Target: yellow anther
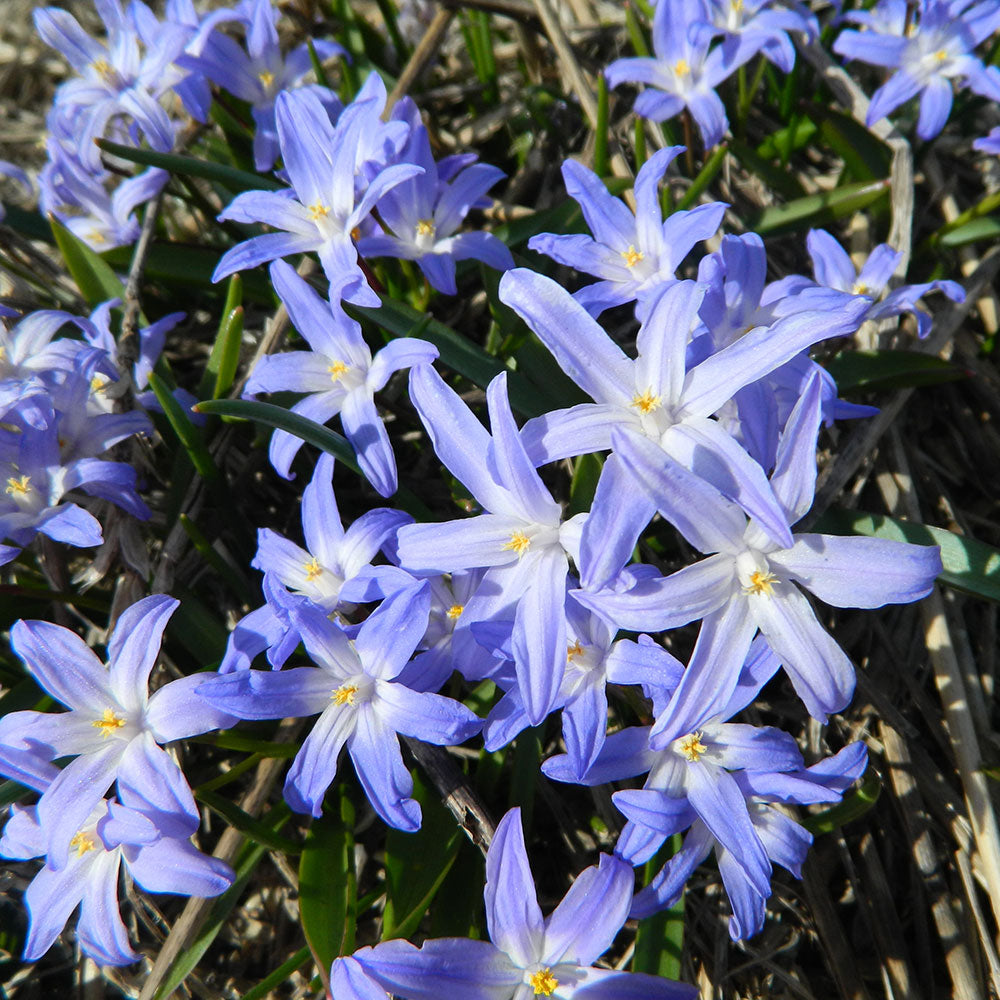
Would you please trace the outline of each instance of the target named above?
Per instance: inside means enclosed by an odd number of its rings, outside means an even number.
[[[106,376],[100,375],[94,375],[90,382],[90,391],[95,394],[104,391],[109,381]]]
[[[317,221],[329,214],[330,207],[320,202],[316,202],[307,207],[311,220]]]
[[[579,639],[576,639],[572,644],[567,647],[567,662],[572,662],[575,658],[584,655],[584,649]]]
[[[340,687],[333,694],[332,699],[336,705],[343,705],[345,704],[354,705],[356,696],[358,689],[357,685],[348,684]]]
[[[634,245],[630,244],[627,250],[619,253],[623,259],[627,267],[632,268],[644,259],[644,255],[641,251],[637,251]]]
[[[677,77],[687,76],[691,71],[688,62],[684,59],[679,59],[674,66],[674,72]]]
[[[87,833],[82,830],[77,832],[69,842],[69,846],[77,852],[77,857],[79,857],[96,847],[94,839]]]
[[[103,58],[99,58],[92,63],[92,67],[100,76],[106,80],[112,76],[113,72],[111,65]]]
[[[851,294],[863,296],[867,296],[871,295],[871,291],[865,283],[861,282],[855,282],[851,288]]]
[[[27,475],[23,475],[18,479],[11,477],[8,478],[5,493],[11,495],[25,495],[28,491],[31,478]]]
[[[942,62],[946,61],[949,57],[948,51],[941,49],[934,53],[934,57],[937,62]]]
[[[519,558],[530,547],[530,538],[524,533],[516,530],[511,536],[509,541],[503,547],[504,550],[515,550]]]
[[[94,243],[101,244],[107,242],[105,235],[97,229],[91,229],[86,236]]]
[[[359,239],[361,235],[361,228],[356,226],[352,229],[350,234],[351,238],[355,241]]]
[[[708,748],[701,741],[702,734],[701,731],[696,731],[682,738],[679,742],[679,749],[682,755],[690,762],[697,762],[702,755],[706,753]]]
[[[773,592],[773,584],[777,582],[777,577],[768,571],[756,570],[750,576],[750,581],[743,589],[745,593],[753,595],[760,595],[771,596]]]
[[[744,0],[732,0],[731,6],[733,11],[738,13],[742,11],[744,7]]]
[[[337,360],[327,368],[332,381],[336,382],[348,371],[348,367],[344,362]]]
[[[101,719],[95,720],[91,723],[93,727],[101,730],[102,738],[108,738],[112,733],[126,725],[126,718],[117,716],[111,708],[106,708]]]
[[[416,229],[416,234],[419,236],[434,236],[436,231],[435,223],[429,219],[422,219],[417,222]]]
[[[274,82],[274,74],[266,70],[258,73],[258,79],[265,88],[269,88]]]
[[[446,615],[449,619],[456,620],[460,617],[464,610],[464,605],[458,604],[456,603],[447,610]]]
[[[656,409],[661,405],[662,396],[653,396],[651,389],[647,389],[642,395],[636,394],[631,401],[631,406],[636,408],[643,414],[647,414]]]
[[[529,983],[532,987],[536,996],[542,995],[547,996],[551,996],[559,984],[558,980],[553,976],[549,968],[543,968],[529,977]]]
[[[315,557],[304,564],[303,568],[308,582],[312,582],[321,577],[323,570]]]

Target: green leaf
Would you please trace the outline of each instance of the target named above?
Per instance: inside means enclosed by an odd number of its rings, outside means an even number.
[[[839,535],[861,535],[909,542],[915,544],[940,546],[943,569],[937,580],[952,587],[991,601],[1000,602],[1000,549],[968,537],[959,535],[947,530],[918,523],[906,522],[885,516],[837,509],[833,509],[826,512],[815,524],[812,530]]]
[[[239,900],[267,849],[259,845],[248,845],[235,866],[236,879],[230,889],[217,898],[209,911],[208,916],[190,945],[180,954],[154,995],[155,1000],[165,1000],[195,967],[221,930],[229,914]],[[290,809],[283,801],[273,809],[261,820],[273,832],[277,832],[290,818]]]
[[[224,654],[228,639],[228,631],[221,623],[218,611],[210,611],[199,598],[175,581],[171,593],[182,602],[171,618],[167,628],[167,633],[171,640],[184,647],[200,666],[219,663]]]
[[[604,459],[602,455],[593,453],[579,456],[575,461],[570,489],[570,498],[566,513],[566,519],[576,514],[589,511],[592,505],[598,483],[604,464]]]
[[[268,176],[252,173],[222,164],[183,155],[163,153],[126,146],[104,139],[96,139],[97,145],[103,150],[121,159],[147,166],[155,166],[177,174],[199,177],[220,183],[235,193],[247,190],[275,190],[288,189],[285,185]]]
[[[67,268],[86,302],[92,307],[110,299],[124,297],[125,287],[107,262],[53,217],[49,217],[53,235]]]
[[[243,329],[242,280],[237,273],[230,278],[225,303],[217,335],[198,390],[199,396],[209,396],[215,400],[224,396],[231,386],[238,366]]]
[[[820,134],[827,143],[844,161],[851,173],[860,181],[887,177],[890,173],[892,154],[888,146],[879,140],[866,128],[852,118],[835,109],[818,104],[811,104],[808,110],[810,117],[819,123]]]
[[[889,198],[889,185],[887,179],[873,182],[864,182],[840,186],[832,191],[808,195],[783,204],[766,208],[747,227],[760,234],[774,235],[799,231],[808,228],[823,225]]]
[[[794,173],[773,163],[737,138],[732,138],[727,141],[729,149],[739,162],[748,170],[759,177],[767,186],[787,199],[797,199],[805,195],[805,190]]]
[[[308,945],[319,968],[324,985],[328,987],[329,971],[334,958],[353,949],[356,914],[356,881],[354,867],[354,811],[345,787],[340,784],[337,797],[330,796],[323,816],[312,820],[301,855],[299,869],[299,903],[302,928]]]
[[[396,336],[408,336],[420,325],[420,336],[438,348],[442,363],[484,389],[494,376],[505,370],[505,366],[457,331],[433,319],[427,322],[426,315],[393,300],[383,299],[382,308],[353,307],[349,312],[354,312]],[[515,372],[508,375],[508,386],[512,406],[525,416],[536,416],[554,407],[539,398],[538,390]]]
[[[964,372],[953,364],[938,357],[917,351],[895,350],[845,350],[827,363],[826,368],[842,392],[864,389],[869,390],[885,390],[904,387],[938,384],[964,378]]]
[[[255,819],[230,801],[217,793],[203,788],[195,789],[195,798],[221,817],[230,825],[256,844],[270,849],[293,854],[298,853],[302,848],[301,844],[274,831],[267,824]]]
[[[674,980],[679,979],[684,935],[684,896],[682,895],[672,906],[639,922],[632,961],[632,971],[660,976]],[[644,884],[648,885],[666,862],[679,850],[682,842],[680,835],[674,835],[644,866]]]
[[[291,974],[306,964],[311,958],[309,947],[303,947],[286,961],[252,988],[243,994],[241,1000],[265,1000],[277,988],[283,986]]]
[[[829,833],[849,822],[858,819],[873,808],[881,793],[882,783],[879,774],[873,767],[869,767],[865,774],[860,787],[849,795],[845,796],[842,802],[819,813],[799,819],[800,824],[815,836]]]
[[[205,444],[200,431],[189,419],[184,409],[172,394],[166,384],[154,371],[149,376],[149,383],[163,411],[181,444],[185,449],[197,473],[209,484],[220,482],[220,474],[212,456]]]
[[[715,148],[692,183],[677,204],[677,210],[685,210],[691,208],[713,181],[724,163],[728,150],[728,145],[724,142]]]
[[[341,462],[356,472],[360,472],[353,449],[344,437],[320,424],[277,405],[250,400],[214,399],[197,402],[193,408],[196,412],[226,416],[253,421],[289,432],[320,449],[333,455]]]
[[[386,900],[383,918],[382,940],[408,937],[414,933],[456,859],[465,835],[449,811],[443,807],[434,793],[415,774],[413,796],[421,805],[423,818],[420,829],[413,833],[405,833],[392,829],[387,832],[385,854],[386,882]]]
[[[333,455],[346,466],[361,476],[353,449],[348,441],[341,435],[311,420],[282,407],[273,404],[247,400],[217,399],[200,401],[193,408],[196,412],[226,416],[253,421],[290,432],[323,451]],[[394,498],[397,505],[419,520],[433,520],[434,516],[427,506],[411,490],[400,488]]]
[[[974,219],[943,234],[938,241],[940,245],[947,247],[957,247],[984,240],[996,241],[1000,234],[1000,218],[992,216]]]

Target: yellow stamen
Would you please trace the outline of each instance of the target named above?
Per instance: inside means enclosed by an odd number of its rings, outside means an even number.
[[[328,367],[328,373],[330,374],[332,382],[336,382],[348,371],[348,367],[343,361],[336,361]]]
[[[702,755],[706,753],[708,748],[701,741],[702,734],[701,731],[696,731],[682,738],[679,742],[679,748],[682,755],[690,762],[697,762]]]
[[[867,296],[871,294],[869,287],[865,284],[861,282],[855,282],[851,288],[851,294],[858,295]]]
[[[536,996],[542,995],[549,996],[555,991],[559,984],[558,980],[552,975],[550,968],[543,968],[529,977],[529,983],[532,987]]]
[[[738,13],[742,11],[744,6],[744,0],[732,0],[732,4],[731,4],[733,11]]]
[[[91,229],[87,234],[89,239],[94,243],[101,244],[107,242],[105,235],[101,232],[95,229]]]
[[[30,479],[29,475],[23,475],[18,479],[11,477],[8,478],[5,493],[13,496],[17,494],[22,495],[26,495],[29,489]]]
[[[637,251],[634,245],[630,244],[627,250],[619,253],[624,260],[627,267],[632,268],[637,264],[644,259],[644,255],[641,251]]]
[[[660,406],[662,397],[653,395],[651,389],[647,389],[642,395],[636,394],[631,402],[631,406],[636,408],[643,414],[647,414],[656,409]]]
[[[584,651],[583,647],[579,639],[575,639],[573,643],[567,647],[567,662],[572,662],[575,658],[583,655]]]
[[[126,725],[126,718],[117,716],[111,708],[106,708],[101,719],[95,720],[91,723],[93,727],[101,730],[102,738],[108,738],[115,731]]]
[[[685,59],[679,59],[674,66],[674,72],[677,77],[687,76],[690,72],[690,67],[688,63]]]
[[[435,223],[429,219],[420,219],[416,226],[416,234],[419,236],[434,236],[436,231]]]
[[[348,704],[353,706],[358,689],[357,685],[343,685],[334,692],[332,698],[335,704],[340,705]]]
[[[768,571],[756,570],[750,576],[750,582],[743,589],[745,593],[753,595],[764,595],[770,597],[773,592],[773,584],[777,582],[777,577]]]
[[[509,541],[502,547],[505,550],[512,550],[516,551],[519,559],[530,546],[530,538],[522,532],[516,530],[511,536]]]
[[[113,71],[111,65],[103,58],[99,58],[92,63],[93,69],[103,78],[106,80],[111,77]]]
[[[310,217],[314,222],[328,215],[330,207],[319,202],[316,202],[307,207]]]
[[[107,386],[108,380],[104,375],[95,375],[90,382],[90,391],[95,394],[104,390]]]
[[[464,610],[464,605],[458,604],[454,604],[447,610],[446,615],[449,619],[455,620],[460,617]]]
[[[77,857],[79,857],[96,847],[94,839],[87,833],[82,830],[75,834],[69,843],[70,849],[75,849],[77,853]]]
[[[934,53],[934,58],[939,62],[943,62],[949,58],[947,50],[941,49]]]
[[[258,73],[258,78],[265,88],[269,88],[274,82],[274,74],[266,70]]]
[[[305,572],[307,581],[312,582],[321,576],[323,571],[317,559],[314,558],[304,564],[303,568]]]

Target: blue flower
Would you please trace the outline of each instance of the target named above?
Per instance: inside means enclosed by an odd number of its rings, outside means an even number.
[[[545,919],[540,911],[525,848],[519,809],[509,810],[498,826],[487,855],[485,900],[490,942],[460,938],[428,939],[419,949],[405,940],[390,940],[335,961],[331,976],[333,993],[340,1000],[374,1000],[385,992],[410,1000],[437,1000],[457,993],[472,1000],[527,1000],[541,996],[570,1000],[693,1000],[695,989],[657,976],[594,967],[593,963],[610,947],[627,916],[634,878],[629,865],[603,854],[598,865],[583,870],[554,911]]]
[[[158,656],[162,632],[179,602],[159,594],[137,602],[123,612],[108,642],[108,666],[104,665],[80,637],[68,629],[43,621],[17,621],[11,630],[11,647],[46,693],[71,709],[67,713],[13,712],[0,719],[0,773],[17,773],[24,750],[49,761],[64,757],[74,758],[52,781],[37,804],[37,817],[45,833],[49,865],[60,870],[70,861],[72,840],[116,780],[120,796],[131,790],[162,815],[197,820],[197,810],[182,772],[159,744],[231,725],[236,720],[196,697],[193,688],[204,681],[198,674],[176,680],[148,695],[147,680]]]
[[[373,357],[362,336],[360,325],[345,314],[338,304],[325,301],[288,265],[278,260],[270,269],[272,283],[287,308],[293,323],[313,350],[270,355],[260,359],[249,378],[243,395],[251,397],[260,392],[298,391],[309,394],[292,407],[292,411],[322,424],[339,413],[345,435],[353,446],[362,472],[382,496],[391,496],[398,486],[395,460],[389,438],[374,403],[374,393],[383,388],[391,375],[400,369],[433,361],[439,355],[435,346],[417,338],[395,338]],[[290,466],[303,440],[285,431],[274,431],[268,454],[277,473],[291,479]]]
[[[834,51],[848,59],[854,59],[898,70],[873,95],[866,118],[869,127],[913,97],[920,96],[920,109],[916,135],[925,140],[935,137],[943,128],[951,111],[954,79],[961,79],[973,92],[1000,102],[1000,68],[985,65],[971,52],[1000,26],[1000,8],[993,2],[981,2],[971,6],[972,0],[925,0],[917,5],[911,22],[907,5],[899,0],[882,0],[871,12],[849,12],[844,18],[869,28],[865,31],[845,30],[834,43]]]
[[[286,668],[280,671],[238,670],[201,683],[198,693],[217,709],[249,720],[319,715],[294,760],[286,778],[284,795],[294,810],[321,816],[324,794],[336,775],[338,755],[346,743],[357,775],[373,807],[389,826],[409,831],[420,828],[421,806],[411,797],[413,783],[399,750],[398,733],[440,745],[459,744],[479,731],[482,721],[460,703],[439,695],[413,691],[397,680],[426,629],[429,601],[428,587],[425,583],[416,589],[404,590],[385,600],[361,625],[353,641],[321,611],[307,607],[292,609],[298,633],[316,667]]]
[[[657,188],[667,168],[684,147],[671,147],[658,151],[639,169],[634,185],[637,208],[634,216],[620,200],[611,196],[600,177],[573,160],[566,160],[561,170],[568,193],[579,203],[593,236],[542,233],[531,238],[527,246],[568,266],[603,279],[574,293],[574,299],[595,317],[608,308],[638,299],[637,313],[642,320],[652,301],[667,285],[676,281],[675,271],[696,242],[710,237],[716,231],[726,207],[723,203],[712,203],[687,211],[674,212],[663,222]]]

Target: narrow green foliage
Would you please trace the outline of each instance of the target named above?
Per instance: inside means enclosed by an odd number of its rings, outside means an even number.
[[[311,953],[308,947],[303,947],[255,986],[242,995],[242,1000],[264,1000],[270,995],[272,991],[282,986],[292,973],[304,966],[311,958]]]
[[[680,979],[684,932],[684,896],[682,895],[672,906],[639,922],[631,967],[632,971],[662,976],[674,980]],[[644,867],[643,884],[647,886],[663,865],[681,848],[682,836],[675,833]]]
[[[222,184],[235,193],[255,189],[278,190],[287,187],[269,176],[252,173],[222,164],[183,155],[162,153],[129,147],[103,139],[97,139],[97,143],[101,149],[123,159],[148,166],[156,166],[177,174],[199,177]]]
[[[268,849],[255,843],[247,847],[236,864],[236,881],[227,891],[217,898],[209,910],[208,917],[189,946],[180,954],[154,995],[154,1000],[166,1000],[195,967],[220,932],[232,910],[240,899],[258,865]],[[281,803],[269,812],[262,821],[272,833],[276,833],[289,819],[290,811],[286,804]]]
[[[115,298],[123,298],[126,289],[108,263],[54,217],[49,218],[53,236],[68,270],[88,305],[95,308],[99,303]]]
[[[297,853],[302,849],[302,845],[272,830],[268,824],[255,819],[224,797],[208,789],[202,787],[195,790],[195,797],[251,841],[259,846],[287,853]]]
[[[509,807],[521,806],[523,826],[527,835],[532,828],[535,796],[539,775],[545,722],[540,725],[523,730],[514,741],[513,763],[508,801]]]
[[[601,177],[607,176],[610,172],[608,145],[609,117],[609,96],[607,83],[604,75],[599,75],[597,81],[597,120],[594,138],[594,172]]]
[[[215,549],[211,542],[194,521],[186,514],[181,512],[178,520],[195,549],[202,558],[231,589],[237,594],[242,602],[252,605],[256,598],[243,573],[231,560],[226,558]]]
[[[684,210],[693,207],[704,192],[714,180],[721,169],[728,151],[727,144],[723,142],[715,148],[690,186],[679,201],[677,206],[677,210]]]
[[[814,525],[814,531],[843,535],[863,535],[909,542],[915,544],[940,545],[943,571],[938,578],[940,582],[979,597],[1000,603],[1000,549],[974,539],[965,537],[944,529],[861,512],[833,509],[825,513]]]
[[[347,440],[341,435],[316,422],[274,404],[248,400],[216,399],[197,402],[194,408],[198,413],[215,414],[253,421],[289,432],[320,449],[333,455],[341,462],[360,474],[353,449]]]
[[[882,350],[864,351],[851,349],[843,351],[825,365],[842,393],[861,389],[870,390],[886,390],[912,386],[932,385],[961,379],[966,376],[960,368],[936,356],[916,351],[894,350]]]
[[[771,189],[790,199],[805,197],[806,192],[794,174],[774,164],[759,154],[759,150],[755,150],[738,139],[734,138],[729,140],[729,149],[742,166],[757,176]]]
[[[631,3],[625,3],[625,15],[626,27],[631,44],[636,55],[642,57],[648,57],[651,53],[648,32],[640,22]]]
[[[921,243],[919,250],[924,251],[936,248],[941,245],[948,246],[962,245],[954,240],[955,236],[975,220],[991,223],[994,231],[1000,224],[996,218],[987,219],[983,218],[995,212],[1000,206],[1000,191],[988,195],[975,205],[960,214],[953,220],[944,224]]]
[[[410,49],[399,30],[397,20],[397,11],[393,0],[376,0],[378,6],[397,57],[397,63],[400,67],[405,64],[410,55]]]
[[[198,396],[218,399],[225,395],[232,385],[238,365],[242,338],[244,317],[242,302],[242,279],[235,273],[229,280],[226,299],[217,335],[198,390]]]
[[[317,53],[312,39],[310,37],[307,41],[308,50],[310,58],[310,62],[318,84],[325,88],[330,89],[330,84],[325,70]]]
[[[942,235],[939,246],[949,248],[954,248],[977,242],[986,241],[996,242],[1000,236],[1000,219],[993,217],[978,218],[968,222]]]
[[[810,103],[808,112],[813,122],[818,122],[819,134],[842,159],[850,172],[857,181],[872,180],[887,177],[890,171],[892,155],[888,146],[879,140],[867,129],[850,117],[834,109]]]
[[[187,453],[196,472],[209,484],[217,484],[221,482],[221,474],[206,446],[200,431],[190,420],[181,405],[174,397],[165,383],[154,371],[149,374],[149,383],[162,409],[177,437]]]
[[[171,618],[167,628],[167,636],[186,649],[198,665],[217,664],[224,654],[229,633],[220,620],[217,609],[210,611],[196,595],[175,581],[171,593],[182,602]]]
[[[438,348],[442,363],[481,387],[485,387],[493,377],[505,369],[503,365],[466,337],[434,319],[422,327],[420,336]],[[353,307],[347,311],[361,316],[397,336],[407,336],[425,320],[425,316],[403,304],[383,298],[382,308]],[[512,374],[508,381],[512,406],[524,416],[535,416],[552,407],[539,398],[520,376]]]
[[[604,456],[597,454],[585,454],[575,460],[570,489],[570,499],[565,515],[566,520],[578,513],[586,512],[591,509],[597,486],[604,464]]]
[[[882,785],[881,777],[871,765],[864,775],[861,786],[844,797],[843,801],[817,814],[800,818],[799,822],[815,836],[831,833],[838,828],[863,816],[873,808],[881,793]]]
[[[874,182],[866,182],[844,185],[832,191],[808,195],[785,204],[764,209],[748,227],[762,235],[775,235],[799,231],[818,226],[822,226],[867,207],[873,208],[880,202],[888,202],[889,186],[887,179]]]
[[[450,812],[443,807],[434,790],[426,787],[415,773],[413,797],[422,805],[422,825],[416,833],[405,833],[392,829],[387,832],[385,852],[386,884],[386,901],[383,915],[382,940],[408,937],[415,932],[456,859],[465,835]]]
[[[353,950],[356,927],[356,878],[354,868],[354,810],[345,785],[341,784],[328,798],[326,811],[323,816],[312,820],[301,855],[299,867],[299,901],[302,929],[325,986],[329,989],[329,971],[334,958]]]

